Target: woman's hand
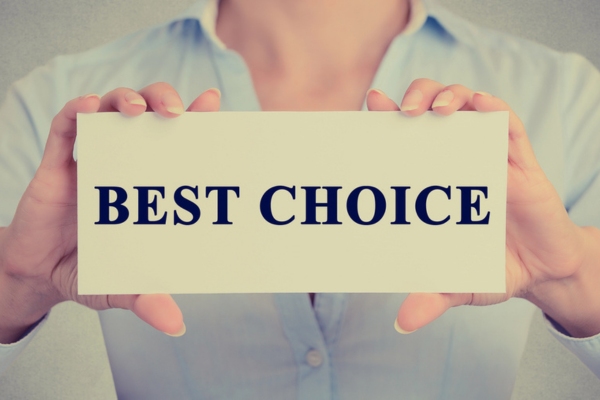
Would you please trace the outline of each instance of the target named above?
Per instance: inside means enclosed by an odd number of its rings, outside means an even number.
[[[396,329],[405,333],[414,331],[433,321],[451,307],[462,305],[488,305],[505,301],[512,297],[521,297],[530,300],[567,329],[574,336],[587,336],[600,332],[600,293],[589,284],[600,281],[600,236],[597,229],[577,227],[570,219],[559,196],[537,162],[522,122],[504,101],[485,93],[476,93],[461,85],[446,86],[428,79],[418,79],[411,84],[404,97],[400,107],[381,92],[372,89],[367,96],[368,109],[374,111],[386,111],[399,110],[410,116],[418,116],[429,110],[442,115],[449,115],[458,110],[486,112],[497,111],[509,111],[509,134],[506,242],[506,294],[481,294],[477,293],[455,294],[437,294],[415,293],[409,295],[400,308],[396,322]],[[582,306],[590,313],[581,313]]]
[[[72,300],[97,310],[120,308],[131,310],[140,318],[155,328],[170,335],[181,335],[186,331],[181,312],[170,295],[159,294],[147,295],[115,295],[79,296],[77,290],[77,167],[73,157],[73,149],[76,137],[76,113],[119,112],[129,116],[136,116],[148,111],[154,111],[167,118],[174,118],[184,112],[183,103],[175,90],[167,83],[155,83],[137,92],[131,89],[118,88],[103,96],[89,95],[74,99],[67,103],[52,122],[41,164],[23,196],[11,224],[6,228],[0,228],[0,343],[9,343],[18,339],[29,326],[37,321],[57,303],[68,300]],[[212,89],[203,93],[189,106],[188,111],[218,111],[220,104],[220,94],[218,90]]]

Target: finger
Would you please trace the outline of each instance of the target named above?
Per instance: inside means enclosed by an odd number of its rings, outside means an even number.
[[[423,114],[425,111],[429,110],[435,97],[442,91],[445,86],[435,81],[428,79],[417,79],[411,83],[405,94],[400,106],[400,110],[404,112],[406,115],[413,116],[417,116]]]
[[[216,88],[211,88],[200,95],[191,103],[187,110],[193,112],[210,112],[219,111],[220,107],[221,92]]]
[[[130,310],[142,320],[158,330],[172,336],[180,336],[184,334],[186,329],[181,311],[171,296],[167,294],[144,294],[140,295],[108,295],[108,304],[113,308],[120,308]]]
[[[170,118],[176,117],[184,113],[184,107],[181,99],[179,95],[171,85],[163,82],[159,82],[148,86],[140,90],[139,93],[145,100],[148,106],[147,110],[152,110],[165,117]]]
[[[129,88],[118,88],[106,94],[101,98],[101,104],[99,110],[101,112],[120,112],[129,116],[136,116],[141,114],[146,111],[147,105],[145,100],[140,94]]]
[[[472,294],[465,293],[455,294],[414,293],[407,296],[399,310],[395,324],[396,330],[401,333],[411,333],[430,323],[440,316],[450,308],[455,306],[472,304]]]
[[[446,87],[435,96],[431,105],[431,109],[435,112],[441,115],[449,115],[459,110],[466,111],[471,111],[475,109],[472,103],[473,91],[461,85],[451,85]]]
[[[473,95],[472,103],[475,110],[480,112],[509,111],[509,150],[508,155],[510,164],[516,165],[520,168],[525,170],[540,169],[538,164],[532,147],[527,135],[525,127],[520,119],[509,106],[507,103],[500,99],[487,93],[478,92]]]
[[[377,89],[372,89],[367,92],[366,101],[368,110],[373,111],[399,111],[400,109],[398,105],[386,95],[381,91]]]
[[[73,149],[76,137],[76,119],[77,113],[92,113],[98,110],[100,103],[100,97],[95,94],[90,94],[69,101],[57,115],[53,118],[40,167],[42,169],[53,169],[67,166],[74,162],[73,157]]]

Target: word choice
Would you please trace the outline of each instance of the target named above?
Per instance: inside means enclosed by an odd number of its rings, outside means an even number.
[[[381,221],[389,208],[393,209],[393,218],[392,225],[408,225],[412,223],[407,220],[407,192],[412,188],[408,186],[390,186],[393,193],[393,204],[389,207],[383,192],[374,186],[359,186],[352,190],[346,198],[345,210],[349,218],[355,223],[361,225],[372,225]],[[454,190],[449,186],[428,186],[419,191],[414,204],[416,215],[421,222],[430,225],[443,225],[450,221],[450,215],[435,219],[429,214],[428,201],[431,193],[438,192],[448,200],[452,200],[453,191],[458,190],[460,199],[460,219],[455,223],[461,225],[488,225],[490,218],[490,211],[482,215],[481,207],[482,199],[488,199],[488,188],[484,186],[456,186]],[[304,218],[300,225],[340,225],[338,209],[340,186],[301,186],[305,208]],[[130,212],[126,204],[128,193],[124,188],[117,186],[95,186],[99,196],[99,217],[96,225],[112,225],[121,224],[129,220]],[[158,205],[159,199],[165,199],[165,186],[133,186],[137,193],[137,218],[132,224],[137,225],[166,225],[168,218],[168,211],[160,213]],[[273,225],[287,225],[296,220],[296,215],[274,215],[274,204],[296,201],[297,193],[296,186],[287,186],[279,185],[267,189],[260,198],[259,210],[264,220]],[[179,209],[173,210],[173,225],[193,225],[201,219],[201,207],[194,201],[199,199],[199,186],[180,186],[173,193],[173,201]],[[240,199],[240,186],[206,186],[204,195],[207,199],[212,192],[216,192],[216,220],[211,224],[220,225],[230,225],[234,223],[229,220],[229,193]],[[359,199],[364,196],[373,203],[372,211],[360,213],[359,208]],[[325,218],[319,222],[317,215],[317,208],[324,210]],[[326,201],[317,201],[317,191],[326,197]],[[277,202],[274,198],[277,193]]]

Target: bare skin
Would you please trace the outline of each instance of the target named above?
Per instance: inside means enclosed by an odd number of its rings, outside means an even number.
[[[428,79],[418,79],[411,84],[400,107],[379,91],[368,91],[367,106],[372,111],[402,110],[409,116],[417,117],[429,109],[446,116],[458,110],[488,111],[510,110],[508,171],[507,236],[507,293],[503,295],[467,294],[410,294],[400,308],[396,322],[401,331],[409,332],[424,326],[453,306],[494,304],[516,296],[530,300],[575,336],[582,337],[600,333],[600,295],[595,284],[600,278],[600,232],[595,228],[581,228],[571,222],[556,192],[537,163],[522,123],[504,102],[496,97],[478,94],[460,85],[447,87]],[[11,343],[53,306],[62,301],[73,300],[95,309],[126,308],[158,330],[175,336],[186,330],[180,310],[169,295],[77,296],[76,164],[72,157],[76,113],[119,112],[133,116],[152,110],[172,119],[183,113],[184,107],[176,91],[166,83],[156,83],[137,92],[124,88],[115,89],[102,97],[91,95],[71,100],[53,120],[41,165],[22,198],[11,225],[0,229],[0,343]],[[216,31],[227,46],[239,52],[248,64],[261,105],[266,110],[356,110],[360,108],[377,68],[390,42],[405,27],[406,19],[399,21],[398,15],[408,15],[408,0],[381,1],[375,10],[363,0],[333,1],[322,3],[273,0],[267,4],[251,3],[254,9],[247,9],[249,2],[226,0],[222,4]],[[220,103],[219,91],[209,90],[198,97],[187,109],[191,112],[218,111]]]
[[[334,110],[360,110],[377,69],[392,39],[403,30],[408,20],[409,5],[407,0],[378,0],[375,8],[371,2],[362,0],[340,1],[315,1],[260,0],[251,2],[236,0],[223,0],[221,4],[216,28],[217,34],[227,47],[236,51],[243,57],[250,70],[258,98],[263,110],[329,111]]]

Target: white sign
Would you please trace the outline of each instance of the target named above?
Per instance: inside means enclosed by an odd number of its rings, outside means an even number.
[[[211,113],[187,113],[175,119],[165,119],[151,112],[131,119],[116,113],[78,114],[78,170],[79,294],[288,292],[505,292],[505,238],[508,113],[460,112],[444,117],[429,113],[412,119],[396,112],[219,112]]]

